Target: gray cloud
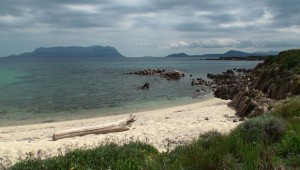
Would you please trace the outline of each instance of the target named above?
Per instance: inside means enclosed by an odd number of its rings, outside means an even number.
[[[80,45],[84,46],[96,44],[116,46],[125,55],[132,56],[155,55],[161,56],[171,52],[175,49],[185,52],[201,53],[203,51],[232,48],[247,50],[278,50],[297,47],[299,41],[294,37],[299,37],[300,19],[300,6],[298,0],[269,0],[263,1],[255,0],[251,1],[241,0],[222,1],[218,0],[213,1],[191,0],[184,1],[180,0],[153,0],[149,1],[131,0],[91,0],[87,1],[77,0],[51,0],[47,1],[33,0],[1,0],[0,5],[0,45],[8,47],[0,52],[0,56],[23,52],[38,46],[67,45]]]

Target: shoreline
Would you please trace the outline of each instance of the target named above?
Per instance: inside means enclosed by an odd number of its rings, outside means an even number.
[[[196,103],[208,100],[214,97],[212,92],[209,93],[204,95],[200,98],[195,99],[191,99],[183,101],[177,100],[179,101],[174,101],[167,103],[165,103],[161,106],[157,107],[157,105],[152,104],[147,106],[132,110],[127,110],[125,107],[122,114],[120,110],[118,111],[105,112],[100,114],[98,109],[92,109],[82,110],[75,112],[73,111],[74,114],[69,116],[72,116],[72,118],[64,116],[49,117],[37,118],[30,120],[21,120],[23,121],[18,120],[14,121],[15,120],[9,120],[9,123],[4,123],[0,121],[0,128],[19,126],[23,126],[39,124],[55,123],[62,122],[66,122],[79,120],[92,119],[106,117],[115,116],[133,113],[147,112],[148,111],[164,109],[174,107],[174,105],[179,106],[187,105]],[[69,113],[63,112],[59,112],[61,116]],[[88,112],[88,116],[83,115],[87,112]]]
[[[173,148],[178,145],[186,144],[199,136],[199,135],[212,130],[215,130],[221,133],[227,133],[241,122],[233,121],[238,119],[235,115],[235,111],[227,106],[228,100],[223,100],[216,98],[211,98],[194,103],[154,110],[132,113],[136,116],[136,120],[132,125],[128,131],[113,133],[94,135],[93,134],[79,137],[66,138],[55,141],[51,140],[54,132],[67,129],[87,126],[91,126],[109,123],[115,121],[128,117],[128,114],[117,115],[93,118],[67,121],[15,126],[0,127],[0,159],[9,159],[13,164],[17,162],[19,158],[26,158],[26,153],[30,153],[36,157],[44,158],[63,154],[68,151],[77,148],[92,148],[106,143],[113,142],[119,144],[126,143],[130,141],[140,141],[148,143],[152,145],[162,152],[167,150],[166,144],[170,144],[170,147]]]

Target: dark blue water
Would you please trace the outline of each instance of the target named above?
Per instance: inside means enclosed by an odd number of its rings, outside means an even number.
[[[91,58],[61,59],[57,58],[47,59],[0,59],[0,126],[25,124],[93,117],[115,114],[119,114],[167,107],[199,101],[205,97],[208,93],[195,93],[196,89],[207,88],[205,87],[194,87],[190,86],[191,79],[199,77],[205,78],[208,73],[220,73],[230,68],[252,68],[258,63],[254,61],[211,61],[195,59],[161,58],[131,58],[108,60]],[[168,70],[180,70],[186,73],[187,76],[179,80],[173,81],[168,81],[159,77],[153,76],[149,76],[127,75],[122,73],[134,72],[147,68],[156,68]],[[138,87],[148,81],[150,84],[150,90],[139,90]],[[192,74],[192,78],[188,75]]]

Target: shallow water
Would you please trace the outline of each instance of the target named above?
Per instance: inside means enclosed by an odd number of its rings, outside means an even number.
[[[40,59],[0,59],[0,126],[25,124],[76,119],[102,116],[106,115],[119,114],[168,107],[180,104],[184,104],[196,102],[208,96],[208,92],[202,93],[195,93],[196,89],[207,88],[205,87],[194,87],[190,86],[191,78],[206,78],[207,73],[220,73],[228,69],[237,68],[252,68],[259,62],[255,61],[213,61],[194,59],[166,58],[130,58],[107,60],[92,58],[70,58],[66,59],[52,58],[42,58]],[[168,81],[159,77],[153,76],[149,76],[127,75],[122,73],[134,72],[146,68],[156,68],[168,70],[180,70],[188,74],[184,78],[174,81]],[[138,87],[148,81],[150,84],[150,90],[139,90]],[[193,77],[188,76],[192,73]]]

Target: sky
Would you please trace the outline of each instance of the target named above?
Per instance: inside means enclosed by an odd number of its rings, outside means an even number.
[[[86,0],[0,0],[0,57],[32,51],[39,47],[68,46],[85,46],[99,45],[116,47],[121,54],[129,57],[152,56],[165,56],[169,54],[183,52],[189,54],[223,53],[229,50],[239,50],[247,52],[266,51],[278,51],[300,47],[300,0],[207,0]]]

